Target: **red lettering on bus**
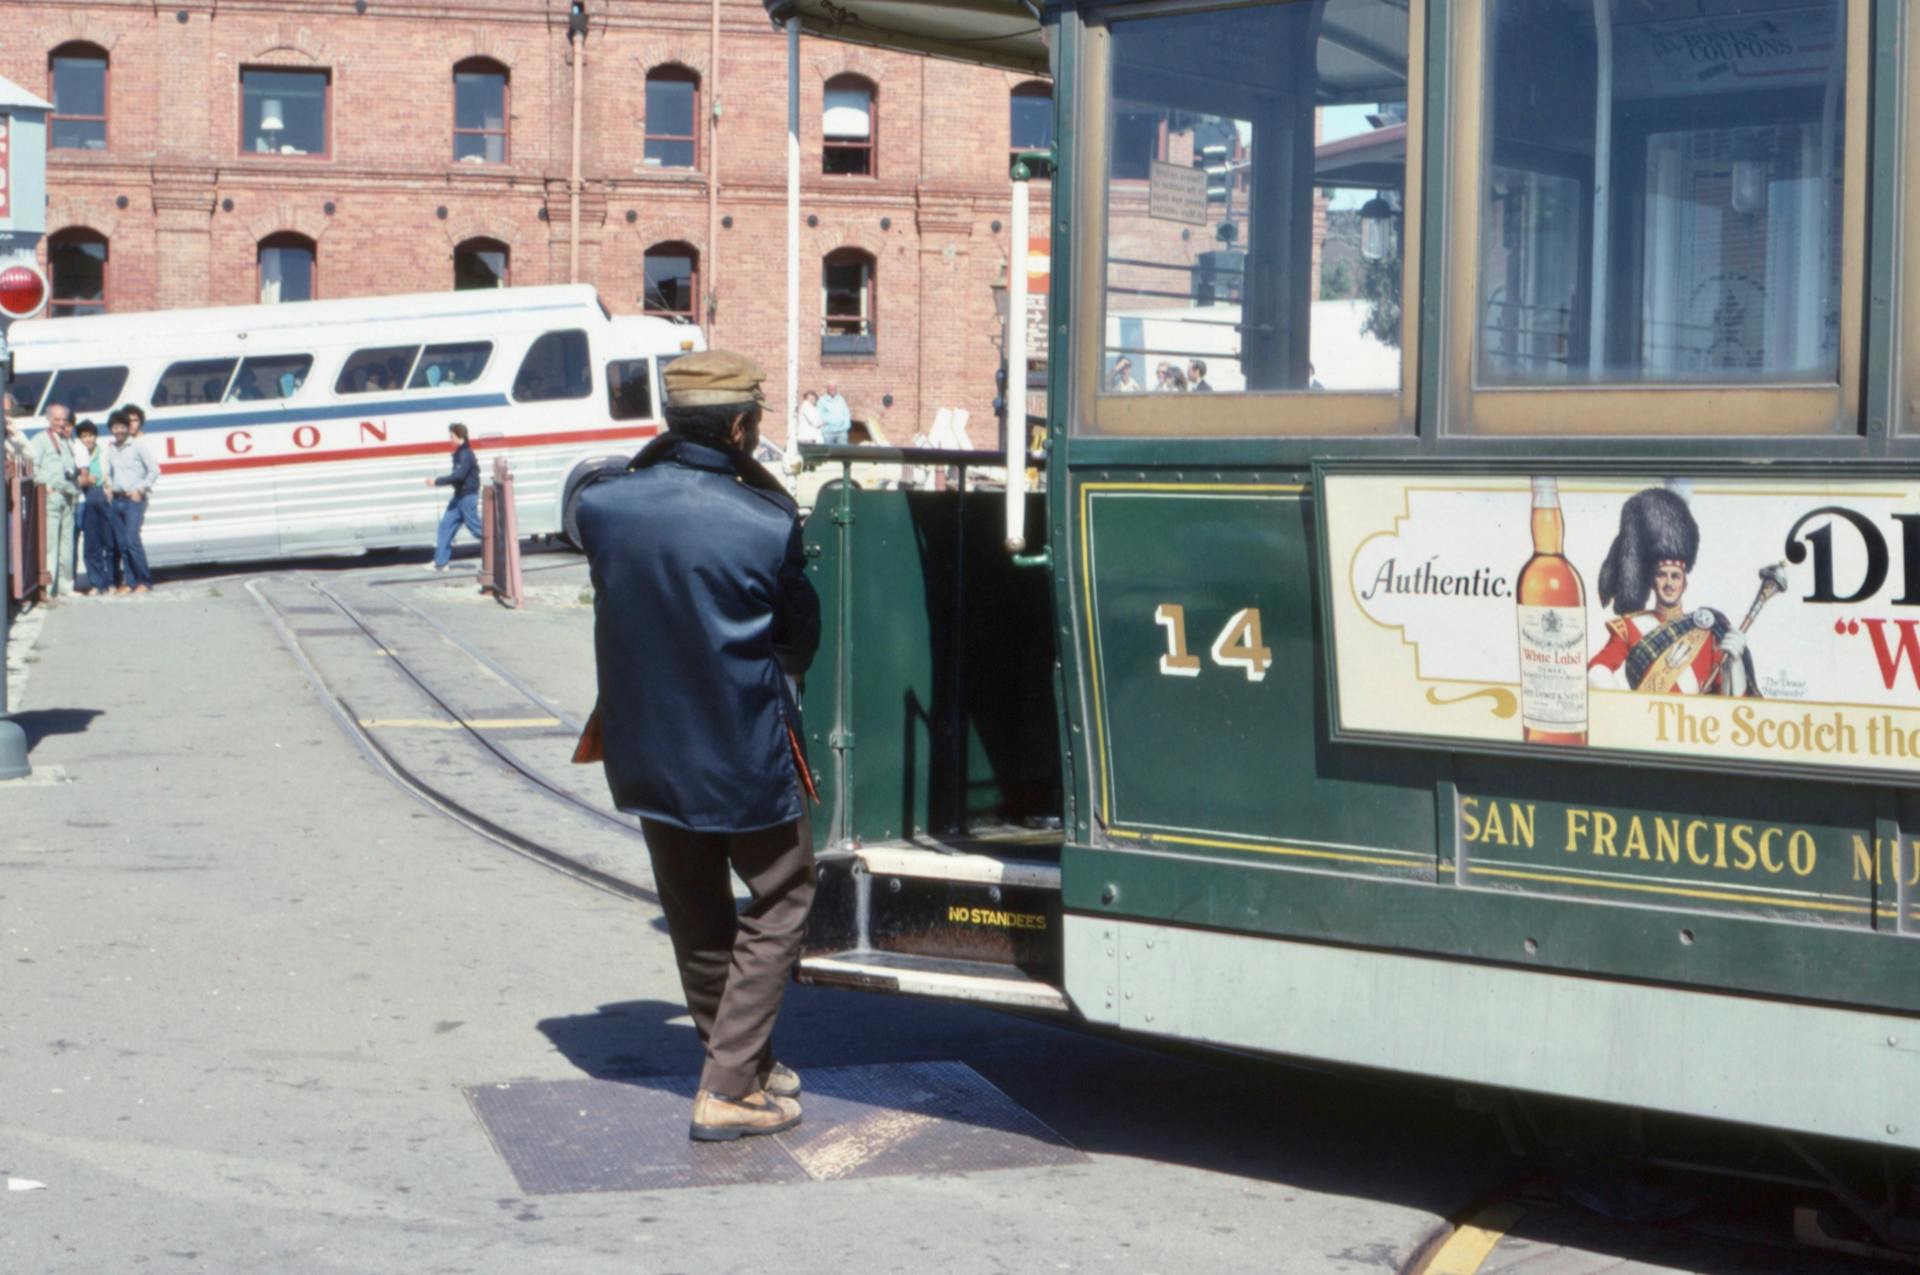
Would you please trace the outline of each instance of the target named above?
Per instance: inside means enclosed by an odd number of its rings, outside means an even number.
[[[318,446],[320,439],[320,433],[317,427],[310,424],[297,427],[293,432],[292,439],[295,446],[301,449],[311,449]]]
[[[229,452],[236,455],[245,455],[253,449],[252,437],[249,431],[242,429],[230,431],[226,438],[226,446]]]
[[[383,423],[378,425],[369,421],[360,422],[361,441],[388,441],[388,427]]]
[[[180,460],[191,459],[190,454],[180,452],[177,447],[178,439],[175,434],[167,434],[165,438],[165,459],[170,460]]]

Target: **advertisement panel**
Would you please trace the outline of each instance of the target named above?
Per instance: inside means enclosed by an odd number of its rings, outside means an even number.
[[[1552,754],[1660,758],[1695,766],[1776,769],[1910,783],[1920,778],[1920,477],[1635,476],[1540,467],[1536,473],[1323,472],[1320,477],[1336,734]]]

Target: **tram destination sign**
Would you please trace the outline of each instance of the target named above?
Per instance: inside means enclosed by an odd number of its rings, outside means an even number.
[[[1639,475],[1543,466],[1532,472],[1390,471],[1329,466],[1317,473],[1335,733],[1346,738],[1668,762],[1713,769],[1775,770],[1920,783],[1920,475],[1871,476],[1858,479]]]

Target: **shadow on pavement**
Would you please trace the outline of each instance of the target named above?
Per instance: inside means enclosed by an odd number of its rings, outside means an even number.
[[[16,711],[9,716],[25,734],[28,750],[34,749],[47,736],[85,733],[94,719],[104,714],[104,710],[85,708],[59,708]]]

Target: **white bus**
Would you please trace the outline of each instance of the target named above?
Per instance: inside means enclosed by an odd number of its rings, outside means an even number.
[[[611,316],[590,285],[567,285],[21,321],[12,326],[14,415],[29,433],[44,426],[47,406],[61,402],[107,437],[106,415],[131,402],[148,411],[145,439],[163,469],[144,527],[144,544],[153,565],[273,558],[430,544],[449,493],[423,481],[448,470],[448,425],[464,422],[486,474],[493,457],[506,455],[513,468],[519,529],[524,535],[569,531],[571,501],[590,476],[619,468],[659,428],[660,370],[675,357],[704,347],[698,328],[653,317]]]

